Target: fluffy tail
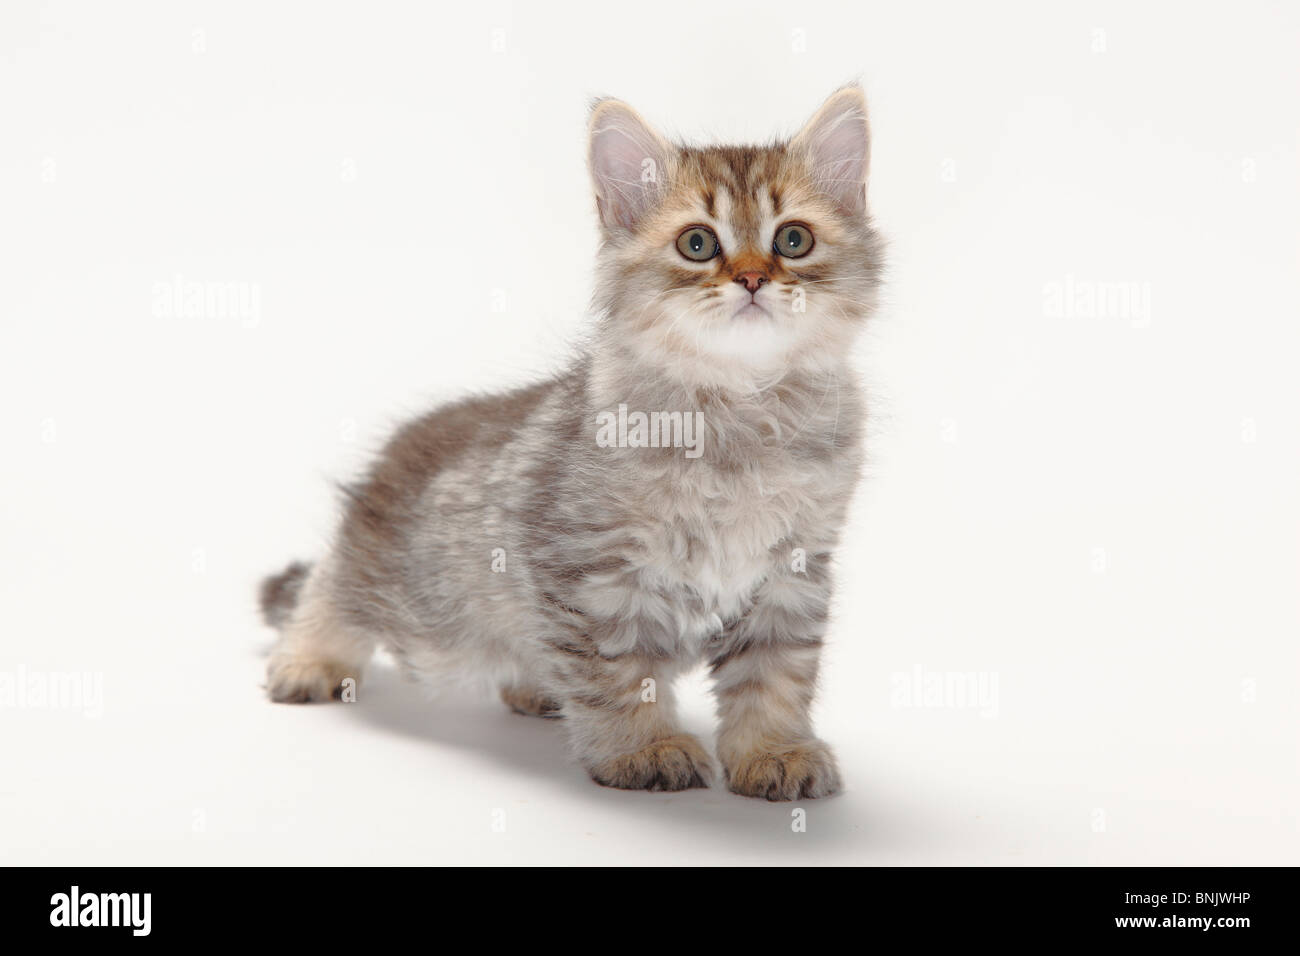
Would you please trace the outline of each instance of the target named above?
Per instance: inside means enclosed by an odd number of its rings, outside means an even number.
[[[283,571],[277,574],[269,576],[262,581],[259,594],[262,613],[265,622],[272,627],[281,628],[288,622],[297,603],[301,588],[311,569],[310,563],[294,562]]]

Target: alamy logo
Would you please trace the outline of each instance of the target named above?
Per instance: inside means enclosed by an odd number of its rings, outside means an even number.
[[[103,711],[103,674],[99,672],[61,672],[29,671],[23,664],[15,671],[0,671],[0,708],[29,709],[55,709],[78,710],[87,718],[100,719]]]
[[[1112,319],[1127,320],[1133,328],[1142,329],[1151,325],[1151,286],[1149,282],[1129,281],[1106,281],[1083,279],[1067,274],[1063,281],[1050,281],[1043,286],[1043,313],[1050,318],[1077,319]]]
[[[891,703],[894,708],[937,708],[978,710],[981,717],[994,718],[998,717],[998,672],[973,672],[929,671],[917,664],[910,672],[895,672],[891,678],[893,685]]]
[[[693,459],[702,456],[704,421],[702,412],[629,412],[627,404],[619,404],[617,413],[602,410],[597,416],[596,444],[603,448],[660,448],[673,447],[685,449],[685,457]]]
[[[151,928],[151,893],[96,893],[81,894],[79,886],[73,885],[69,894],[57,893],[51,897],[50,924],[56,927],[131,927],[134,936],[148,936]]]
[[[182,319],[236,319],[245,328],[254,329],[261,323],[261,287],[259,283],[242,281],[194,281],[177,274],[170,282],[160,281],[153,284],[153,314],[159,318]]]

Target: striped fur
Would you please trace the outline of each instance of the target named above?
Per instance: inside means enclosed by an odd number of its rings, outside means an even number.
[[[283,701],[328,700],[345,677],[357,678],[380,643],[423,679],[478,678],[520,713],[561,717],[576,758],[598,783],[621,788],[677,790],[724,780],[735,792],[776,800],[824,796],[840,787],[834,757],[814,734],[809,715],[828,618],[832,557],[859,469],[863,408],[845,353],[874,306],[883,249],[865,211],[866,118],[860,90],[839,90],[794,140],[756,147],[671,146],[621,102],[597,102],[591,118],[592,172],[603,235],[595,299],[600,316],[580,359],[560,375],[513,392],[463,400],[410,423],[392,439],[363,481],[348,489],[344,518],[330,552],[308,572],[300,565],[264,585],[264,612],[282,635],[267,667],[270,696]],[[623,405],[636,411],[701,412],[703,429],[698,458],[677,447],[607,447],[597,441],[599,416]],[[718,702],[717,761],[675,721],[673,681],[700,662],[710,667]],[[817,242],[806,259],[783,259],[772,248],[776,227],[791,220],[809,227]],[[687,259],[675,247],[682,230],[696,224],[714,231],[723,253],[706,263]],[[764,277],[756,294],[736,280],[742,273]],[[751,300],[766,312],[734,316]]]

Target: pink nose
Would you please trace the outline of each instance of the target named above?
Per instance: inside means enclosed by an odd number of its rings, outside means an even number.
[[[734,281],[743,285],[751,294],[756,293],[761,286],[768,281],[768,277],[763,273],[755,271],[747,271],[739,274],[735,276]]]

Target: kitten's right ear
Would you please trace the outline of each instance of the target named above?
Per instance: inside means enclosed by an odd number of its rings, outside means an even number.
[[[648,212],[654,208],[662,197],[667,165],[674,148],[654,130],[630,107],[618,100],[606,99],[594,103],[589,122],[589,162],[600,218],[605,229],[612,233],[635,230]]]

